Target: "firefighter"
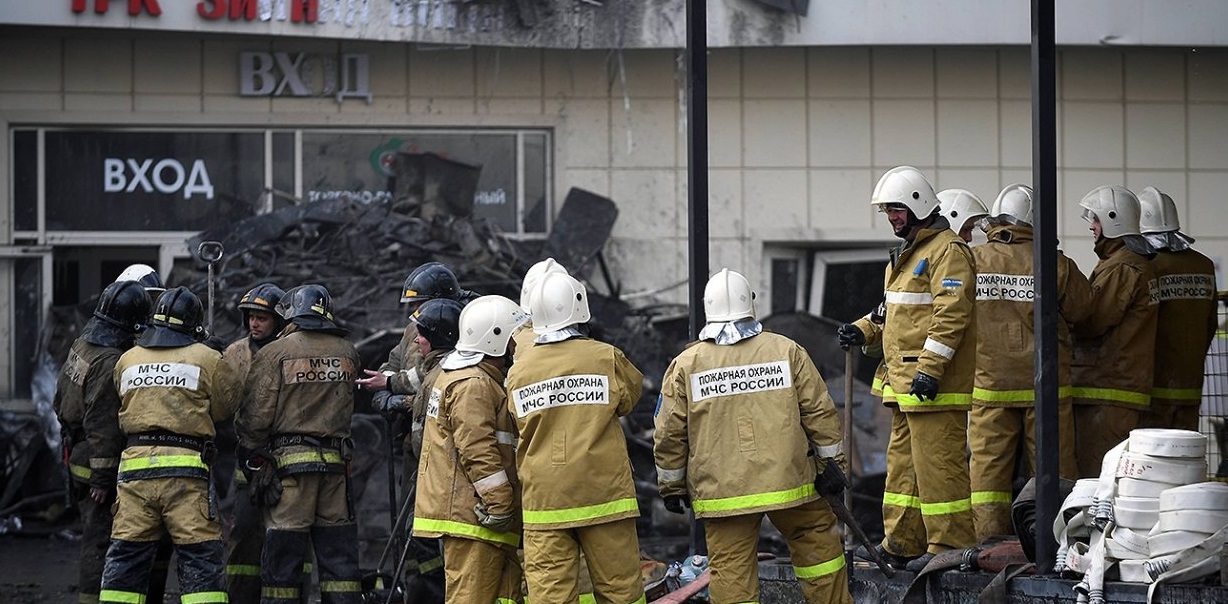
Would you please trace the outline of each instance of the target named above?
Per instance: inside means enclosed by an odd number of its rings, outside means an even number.
[[[1152,263],[1158,281],[1160,297],[1156,331],[1155,370],[1150,407],[1139,420],[1139,428],[1171,428],[1195,431],[1199,429],[1199,406],[1202,392],[1204,360],[1217,328],[1215,293],[1216,289],[1214,261],[1190,247],[1194,239],[1181,231],[1175,203],[1168,195],[1149,185],[1138,196],[1141,208],[1140,231],[1158,252]]]
[[[1150,260],[1156,253],[1139,231],[1140,206],[1137,197],[1125,187],[1105,185],[1090,191],[1079,204],[1094,236],[1094,249],[1099,259],[1089,278],[1093,296],[1092,310],[1087,320],[1074,328],[1075,346],[1072,367],[1074,413],[1077,433],[1076,456],[1080,478],[1100,476],[1103,455],[1127,437],[1149,405],[1154,374],[1156,330],[1159,300],[1155,271]]]
[[[887,455],[887,483],[903,489],[884,493],[884,518],[896,518],[894,527],[885,522],[886,535],[881,547],[893,565],[906,561],[907,570],[921,570],[939,552],[971,546],[974,540],[968,470],[965,454],[967,413],[971,405],[975,356],[975,269],[970,249],[950,228],[946,218],[938,215],[939,206],[931,185],[917,169],[905,165],[889,171],[878,181],[870,203],[886,213],[895,235],[903,240],[899,248],[892,250],[884,281],[886,309],[881,338],[887,371],[882,391],[897,400]],[[839,327],[841,346],[866,345],[866,333],[854,323]],[[905,514],[893,508],[916,508]]]
[[[535,602],[576,602],[579,596],[577,577],[580,554],[584,554],[597,601],[624,604],[644,601],[635,523],[639,512],[626,443],[619,419],[630,412],[640,397],[643,377],[619,349],[586,336],[590,313],[586,288],[570,275],[557,273],[544,275],[529,297],[535,339],[533,347],[519,352],[507,378],[508,401],[520,433],[516,467],[523,486],[524,568],[529,598]]]
[[[264,347],[254,358],[244,394],[243,411],[235,423],[240,441],[240,458],[253,473],[249,478],[257,501],[263,506],[266,529],[261,565],[263,604],[296,603],[301,597],[301,569],[309,551],[315,551],[322,604],[354,604],[361,601],[358,565],[357,532],[347,471],[354,447],[349,435],[354,404],[353,383],[362,359],[334,320],[331,297],[324,286],[309,284],[287,291],[278,307],[288,324],[277,339]]]
[[[264,533],[262,511],[252,503],[244,472],[234,472],[233,526],[229,535],[227,554],[228,593],[232,604],[254,604],[260,601],[260,562]],[[284,320],[274,311],[285,292],[274,283],[261,283],[244,294],[237,304],[248,330],[248,335],[230,344],[223,353],[223,359],[229,363],[241,382],[245,382],[251,366],[253,356],[262,348],[275,339],[284,326]],[[233,437],[233,421],[228,428]]]
[[[766,515],[787,540],[795,573],[807,602],[852,603],[844,555],[831,507],[820,495],[841,495],[844,481],[830,482],[820,479],[827,464],[844,465],[840,419],[818,370],[803,347],[783,336],[765,332],[756,318],[751,287],[743,275],[724,268],[708,281],[704,294],[705,325],[698,339],[673,360],[665,373],[655,418],[654,454],[661,494],[669,511],[682,514],[686,505],[704,522],[713,580],[709,588],[713,603],[759,602],[757,544],[762,518]]]
[[[941,191],[936,194],[940,208],[939,214],[947,219],[951,229],[968,244],[972,244],[973,228],[978,227],[981,220],[989,215],[989,211],[979,197],[965,189],[954,188]]]
[[[431,329],[436,339],[451,336],[456,348],[443,359],[425,401],[426,420],[419,466],[421,496],[415,498],[414,536],[440,539],[443,543],[446,603],[512,603],[521,601],[521,570],[517,552],[520,540],[519,487],[515,466],[515,426],[507,406],[503,383],[514,352],[511,334],[529,318],[516,304],[503,296],[483,296],[465,306],[459,317],[459,338]],[[420,317],[420,331],[429,322]]]
[[[81,335],[72,345],[57,382],[53,407],[61,426],[62,440],[68,471],[70,495],[77,506],[82,524],[78,573],[79,602],[85,604],[98,602],[102,573],[112,525],[110,502],[114,500],[118,463],[125,441],[117,419],[121,401],[113,380],[113,370],[120,355],[133,346],[135,338],[148,320],[152,305],[146,292],[137,282],[117,281],[104,289],[93,312]]]
[[[203,310],[200,300],[188,289],[179,287],[163,292],[154,308],[151,328],[117,362],[112,376],[122,399],[118,422],[127,440],[118,468],[118,490],[111,544],[107,553],[100,602],[142,602],[158,540],[164,529],[173,541],[177,562],[177,575],[184,602],[227,602],[221,528],[211,487],[210,467],[214,454],[215,423],[232,416],[239,400],[242,385],[218,352],[204,345]]]
[[[132,264],[125,268],[117,278],[115,282],[130,281],[136,281],[144,288],[151,299],[158,296],[166,290],[165,284],[155,269],[148,265],[144,264]]]
[[[977,361],[969,428],[971,494],[977,541],[982,542],[992,536],[1014,534],[1011,517],[1012,487],[1021,439],[1023,443],[1025,477],[1035,473],[1035,424],[1033,314],[1035,297],[1033,260],[1032,189],[1019,183],[1005,187],[994,202],[986,244],[972,248],[977,270]],[[1074,448],[1074,429],[1070,393],[1071,338],[1069,325],[1084,321],[1091,309],[1091,288],[1077,264],[1059,251],[1057,257],[1059,391],[1058,410],[1058,448],[1061,477],[1074,480],[1077,475]]]

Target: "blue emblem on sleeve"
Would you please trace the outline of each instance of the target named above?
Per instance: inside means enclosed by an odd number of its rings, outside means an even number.
[[[963,283],[961,279],[953,278],[944,278],[942,281],[942,286],[945,288],[949,288],[951,289],[963,287]]]
[[[658,415],[662,405],[663,398],[661,394],[658,394],[657,403],[656,401],[656,406],[653,413],[654,419]]]

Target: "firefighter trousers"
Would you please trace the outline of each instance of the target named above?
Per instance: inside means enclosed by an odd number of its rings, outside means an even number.
[[[441,538],[444,550],[444,565],[446,581],[445,602],[449,604],[517,604],[523,601],[521,593],[521,568],[516,549],[471,539],[445,536]]]
[[[766,515],[788,543],[794,570],[806,602],[815,603],[849,604],[853,602],[848,586],[848,571],[835,517],[826,501],[816,500],[796,507],[760,513],[704,519],[711,571],[710,595],[712,604],[760,602],[757,552],[762,517]]]
[[[1034,407],[1001,407],[974,405],[970,412],[968,440],[971,451],[970,468],[971,497],[976,538],[978,544],[993,536],[1014,534],[1011,513],[1014,480],[1017,466],[1022,462],[1024,479],[1035,474],[1036,443]],[[1059,400],[1058,417],[1058,435],[1059,471],[1062,478],[1076,479],[1077,471],[1074,450],[1074,425],[1072,405],[1069,398]]]
[[[106,555],[110,542],[113,520],[110,503],[96,503],[89,495],[89,486],[79,483],[75,490],[78,497],[77,505],[82,524],[81,546],[78,569],[79,604],[97,604],[99,598]],[[172,548],[169,538],[164,535],[158,543],[146,596],[146,602],[161,602],[163,598]]]
[[[1139,422],[1140,411],[1133,409],[1112,405],[1088,404],[1090,405],[1074,405],[1074,417],[1075,429],[1079,436],[1076,443],[1076,455],[1079,478],[1090,478],[1100,476],[1103,457],[1111,449],[1128,438],[1130,431],[1136,428]]]
[[[645,603],[645,598],[640,570],[639,549],[634,517],[595,525],[567,529],[524,530],[525,575],[528,592],[527,597],[535,604],[569,604],[579,601],[578,579],[580,555],[583,551],[593,584],[596,601],[603,604],[628,604]]]
[[[1199,431],[1200,406],[1196,400],[1191,404],[1177,404],[1153,398],[1148,411],[1142,413],[1139,419],[1138,428],[1164,428],[1194,431]]]
[[[885,538],[883,544],[886,550],[896,555],[917,556],[926,552],[935,553],[972,546],[975,538],[972,518],[969,473],[966,452],[968,412],[964,411],[935,411],[903,412],[893,408],[892,432],[888,446],[886,486],[883,505]]]

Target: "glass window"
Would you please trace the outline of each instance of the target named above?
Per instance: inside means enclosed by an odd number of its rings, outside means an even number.
[[[771,314],[794,312],[798,305],[800,263],[797,259],[785,258],[777,258],[771,260]]]
[[[56,231],[190,231],[203,230],[254,214],[264,188],[264,142],[262,133],[115,131],[48,131],[46,135],[46,229]]]
[[[544,233],[548,231],[547,221],[549,216],[549,189],[547,181],[549,158],[548,138],[544,134],[530,133],[523,136],[524,170],[524,196],[523,217],[521,223],[523,231],[527,233]]]
[[[546,135],[538,133],[532,150],[525,150],[525,192],[520,192],[517,134],[513,132],[438,132],[366,133],[307,131],[302,136],[304,188],[304,197],[308,202],[332,199],[352,199],[366,203],[385,200],[412,206],[419,204],[423,195],[437,197],[454,211],[464,208],[476,217],[492,220],[508,233],[544,232],[544,218],[535,222],[536,230],[527,224],[521,229],[519,200],[530,194],[543,199],[548,177],[544,157]]]
[[[295,159],[295,134],[291,132],[273,132],[272,137],[272,151],[273,163],[272,167],[273,189],[287,195],[294,195],[296,184]],[[276,196],[273,207],[278,207],[286,200]]]
[[[33,130],[15,130],[13,136],[12,170],[13,196],[14,231],[34,231],[38,229],[37,164],[38,160],[37,145],[37,132]]]
[[[13,259],[13,305],[12,322],[13,330],[12,347],[13,375],[12,398],[31,399],[31,378],[34,372],[35,355],[39,347],[39,331],[43,325],[40,310],[42,303],[42,259],[38,257]]]

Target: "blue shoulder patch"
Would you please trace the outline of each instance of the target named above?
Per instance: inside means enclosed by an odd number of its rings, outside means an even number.
[[[659,392],[653,415],[654,419],[658,415],[662,405],[663,397]]]
[[[945,288],[957,288],[962,287],[963,283],[961,279],[953,278],[944,278],[942,281],[942,286]]]

